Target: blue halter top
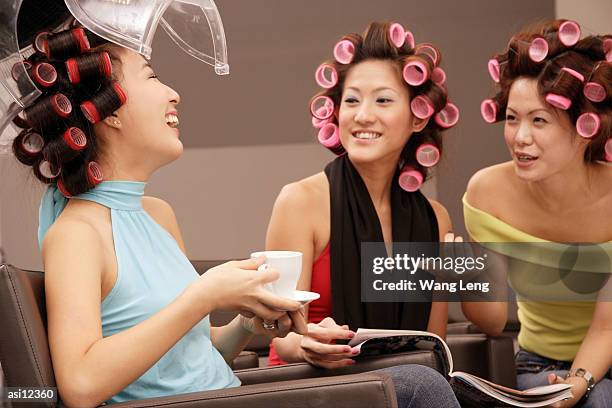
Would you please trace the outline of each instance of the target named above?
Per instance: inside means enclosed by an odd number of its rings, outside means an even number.
[[[115,252],[118,266],[116,283],[101,305],[101,315],[103,336],[107,337],[125,330],[145,320],[172,302],[198,275],[172,235],[148,215],[141,205],[141,199],[144,193],[145,183],[128,181],[106,181],[91,190],[73,198],[96,202],[110,209]],[[239,386],[240,382],[210,341],[210,316],[206,316],[197,324],[146,372],[135,381],[110,399],[108,403]],[[40,206],[38,239],[40,246],[46,232],[61,213],[69,201],[52,185],[45,193]]]

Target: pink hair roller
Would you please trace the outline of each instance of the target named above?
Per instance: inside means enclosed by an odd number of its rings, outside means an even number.
[[[425,167],[433,167],[439,162],[440,158],[440,151],[434,144],[426,143],[419,146],[416,151],[416,159],[419,164]]]
[[[612,139],[608,139],[605,145],[605,155],[606,161],[611,162],[612,162]]]
[[[430,58],[434,66],[437,66],[439,62],[440,58],[438,51],[430,44],[424,43],[425,44],[420,44],[416,47],[415,52],[415,54],[423,54]]]
[[[435,83],[440,86],[443,86],[446,81],[446,75],[444,70],[438,67],[435,67],[431,74],[431,80]]]
[[[548,54],[549,49],[549,45],[545,39],[541,37],[536,37],[531,43],[528,50],[528,54],[532,61],[536,62],[540,62],[544,60]]]
[[[337,62],[341,64],[350,64],[354,56],[355,50],[355,46],[351,41],[347,40],[340,40],[335,46],[333,51],[334,57]]]
[[[436,114],[434,119],[437,124],[441,127],[446,129],[455,126],[459,119],[460,114],[457,106],[449,102],[448,102],[445,107]]]
[[[428,119],[433,115],[434,111],[434,107],[432,102],[427,96],[423,95],[419,95],[412,99],[410,104],[411,110],[416,117],[420,119]]]
[[[599,103],[605,100],[607,96],[607,93],[605,89],[601,84],[594,82],[588,82],[583,89],[583,93],[587,99],[593,102]]]
[[[337,84],[338,80],[338,76],[337,72],[334,67],[325,63],[320,65],[317,69],[315,73],[315,78],[318,85],[326,89],[332,88]]]
[[[498,105],[494,100],[490,99],[485,99],[481,104],[480,110],[483,118],[487,123],[494,123],[497,121],[497,117]]]
[[[406,31],[405,34],[405,42],[412,50],[415,46],[415,39],[413,33],[410,31]]]
[[[313,99],[310,106],[310,110],[313,117],[320,120],[325,120],[329,118],[333,115],[334,111],[334,102],[330,97],[321,95]]]
[[[579,24],[574,21],[569,20],[564,22],[560,25],[558,30],[557,35],[561,43],[567,47],[574,46],[580,39],[581,34],[581,30]]]
[[[598,133],[600,126],[600,119],[598,115],[589,111],[588,113],[584,113],[579,116],[576,122],[577,133],[584,138],[590,138],[594,136]]]
[[[545,98],[546,102],[547,102],[554,107],[562,110],[566,110],[570,108],[572,104],[571,100],[564,96],[552,93],[548,93]]]
[[[612,38],[606,38],[603,42],[603,47],[605,55],[606,61],[608,62],[612,62]]]
[[[403,72],[403,77],[406,83],[413,86],[418,86],[424,83],[428,79],[429,75],[429,71],[427,66],[422,62],[417,60],[413,60],[408,62],[404,65]]]
[[[311,121],[314,128],[319,129],[325,125],[332,122],[332,118],[331,117],[327,119],[322,120],[317,118],[313,116]]]
[[[405,31],[403,27],[397,23],[393,23],[389,28],[389,37],[392,43],[398,48],[403,47],[406,37]]]
[[[408,192],[414,192],[420,189],[420,188],[423,183],[423,175],[418,171],[406,164],[402,169],[398,179],[399,184],[401,188]]]
[[[488,61],[487,65],[488,71],[491,77],[494,82],[499,83],[500,79],[500,65],[498,60],[494,58]]]
[[[560,71],[566,72],[572,76],[577,79],[581,82],[584,82],[584,76],[578,72],[570,68],[564,67],[560,69],[562,70]]]
[[[339,134],[339,130],[337,126],[332,123],[328,123],[320,128],[318,135],[318,139],[321,144],[326,147],[332,149],[337,147],[341,144]]]

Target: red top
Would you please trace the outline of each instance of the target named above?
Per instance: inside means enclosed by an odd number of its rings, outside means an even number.
[[[320,255],[313,264],[312,271],[310,291],[315,292],[320,294],[320,298],[312,302],[309,306],[308,323],[318,323],[326,317],[330,316],[332,308],[331,297],[330,259],[329,242]],[[286,364],[276,353],[272,342],[270,348],[268,365],[271,366]]]

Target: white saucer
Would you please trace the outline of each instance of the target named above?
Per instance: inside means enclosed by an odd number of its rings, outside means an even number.
[[[303,305],[305,305],[311,302],[320,298],[320,294],[315,292],[303,291],[295,290],[291,299],[299,302]]]

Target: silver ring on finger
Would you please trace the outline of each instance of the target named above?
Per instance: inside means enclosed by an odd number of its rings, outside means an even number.
[[[269,330],[276,330],[277,328],[277,322],[275,321],[269,321],[263,320],[262,324],[264,329]]]

